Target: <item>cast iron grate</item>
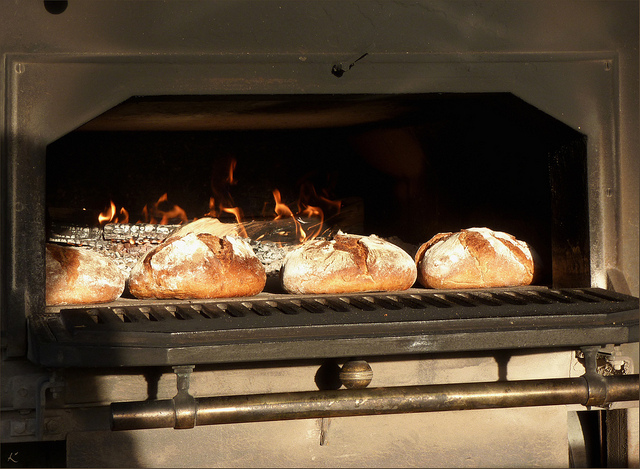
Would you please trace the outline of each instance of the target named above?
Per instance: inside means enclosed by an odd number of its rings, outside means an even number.
[[[33,342],[31,358],[45,366],[111,366],[166,365],[396,354],[550,347],[567,347],[636,341],[638,336],[638,298],[594,288],[568,289],[551,289],[543,287],[520,287],[501,289],[446,291],[412,289],[405,292],[302,296],[264,294],[249,298],[197,301],[122,301],[115,304],[68,308],[46,314],[31,321]]]

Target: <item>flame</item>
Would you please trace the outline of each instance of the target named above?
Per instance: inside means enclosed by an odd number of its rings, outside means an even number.
[[[282,203],[282,200],[280,192],[277,188],[272,191],[274,198],[276,206],[275,207],[275,211],[276,215],[275,220],[281,219],[285,217],[291,217],[295,219],[293,212],[289,208],[286,204]]]
[[[341,200],[337,200],[333,201],[327,198],[328,197],[318,196],[318,199],[333,209],[336,213],[336,214],[340,213],[341,208],[342,206],[342,202]]]
[[[289,218],[293,220],[298,241],[302,243],[315,238],[321,234],[326,219],[340,212],[342,202],[330,200],[326,190],[321,191],[323,195],[319,195],[313,185],[308,181],[304,181],[300,186],[300,192],[295,213],[282,199],[282,195],[277,188],[272,191],[275,204],[274,210],[275,214],[274,220]],[[237,164],[235,157],[225,160],[218,160],[219,166],[214,172],[211,179],[211,186],[213,194],[209,199],[209,212],[203,215],[218,218],[224,214],[230,214],[234,216],[243,236],[248,237],[247,231],[244,225],[244,215],[242,209],[236,206],[229,192],[230,186],[238,184],[234,174]],[[164,192],[155,203],[145,205],[142,210],[144,223],[159,224],[175,223],[176,218],[182,223],[190,222],[185,211],[179,206],[169,202],[168,193]],[[115,204],[112,200],[109,206],[98,217],[101,226],[107,223],[129,223],[129,213],[123,206],[118,212]],[[268,218],[267,208],[270,204],[265,202],[262,213],[263,218]],[[287,229],[283,229],[280,234],[288,237]]]
[[[249,236],[246,230],[243,225],[243,213],[241,209],[237,207],[233,207],[229,208],[223,208],[222,210],[225,212],[230,213],[234,215],[241,231],[243,236],[247,238],[249,237]]]
[[[150,208],[146,204],[142,211],[146,223],[166,225],[173,219],[179,218],[181,223],[186,223],[189,221],[185,211],[180,206],[173,204],[166,210],[159,207],[161,203],[168,201],[168,194],[164,193]]]
[[[233,199],[229,193],[228,186],[238,184],[234,177],[234,173],[237,163],[235,157],[230,159],[225,178],[221,179],[217,177],[219,173],[214,173],[211,182],[211,187],[214,194],[209,200],[209,212],[204,215],[217,218],[224,213],[233,214],[239,226],[243,236],[248,237],[246,230],[243,225],[243,220],[244,216],[241,208],[235,206]]]
[[[128,223],[129,221],[129,214],[127,210],[123,207],[122,207],[119,213],[120,214],[117,220],[117,223]]]
[[[339,200],[333,201],[327,197],[318,195],[314,186],[308,181],[304,181],[300,187],[300,193],[298,201],[298,216],[302,216],[308,218],[319,218],[318,222],[308,227],[304,239],[301,239],[302,242],[308,241],[315,238],[321,234],[327,212],[331,216],[338,214],[343,203]],[[300,229],[304,232],[301,225]]]
[[[234,158],[232,158],[229,165],[228,175],[226,181],[229,185],[233,185],[237,184],[237,182],[234,178],[234,172],[237,164],[237,160]]]
[[[148,207],[149,206],[145,205],[142,210],[143,215],[145,222],[152,223],[150,220],[150,216],[149,212]]]
[[[296,216],[287,205],[282,202],[280,191],[276,188],[273,192],[274,200],[276,205],[274,210],[276,214],[275,220],[281,219],[287,217],[291,217],[296,228],[296,236],[301,243],[314,239],[321,233],[324,220],[324,215],[323,210],[319,207],[309,205],[299,210]],[[309,227],[305,230],[302,223],[306,223],[299,218],[303,216],[309,218],[320,218],[319,222]],[[298,207],[302,205],[299,200]],[[308,231],[310,227],[313,231]]]
[[[216,210],[215,205],[215,201],[214,197],[210,197],[209,202],[209,212],[208,212],[203,216],[208,216],[216,218],[219,216],[219,212]]]
[[[100,213],[98,217],[98,220],[101,226],[114,220],[116,212],[116,207],[113,201],[110,201],[110,205],[105,211]]]
[[[306,206],[304,209],[299,212],[299,214],[310,218],[315,216],[319,217],[323,220],[323,210],[319,207],[310,206]]]
[[[305,236],[302,242],[308,241],[316,238],[321,232],[323,227],[324,221],[324,214],[323,210],[319,207],[310,206],[306,206],[299,214],[311,218],[316,217],[320,219],[319,222],[309,228],[315,228],[315,231],[309,234],[305,234]]]
[[[117,208],[114,202],[110,201],[109,207],[108,207],[102,212],[98,216],[99,225],[102,226],[108,223],[129,223],[129,215],[127,210],[123,207],[121,207],[119,213],[117,210]],[[116,217],[116,213],[120,214]]]

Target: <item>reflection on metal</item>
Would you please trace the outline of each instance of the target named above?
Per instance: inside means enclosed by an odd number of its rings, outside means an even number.
[[[574,378],[433,385],[327,391],[194,398],[192,410],[195,414],[195,425],[202,425],[281,420],[422,412],[555,405],[579,404],[586,405],[595,399],[592,393],[588,376]],[[111,403],[111,429],[124,430],[158,428],[179,428],[177,416],[186,410],[178,407],[185,404],[172,399],[167,400]],[[636,374],[630,375],[603,377],[604,399],[598,392],[597,405],[603,405],[613,402],[638,400],[639,380]]]
[[[194,366],[188,365],[183,366],[177,366],[173,367],[175,373],[177,377],[177,385],[178,391],[176,395],[173,399],[175,411],[175,428],[192,428],[195,426],[196,412],[196,405],[195,398],[189,393],[190,379]]]
[[[369,364],[364,360],[358,359],[348,361],[343,365],[339,374],[339,379],[344,386],[349,389],[362,389],[367,387],[373,379],[373,372]]]

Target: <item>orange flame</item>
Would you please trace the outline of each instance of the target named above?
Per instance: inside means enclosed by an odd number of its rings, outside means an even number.
[[[243,225],[243,213],[241,209],[237,207],[232,207],[230,208],[223,208],[222,210],[225,212],[233,214],[235,217],[240,229],[243,236],[248,238],[249,236],[246,230]]]
[[[155,223],[155,221],[153,222],[151,220],[152,217],[150,217],[149,210],[147,205],[145,205],[142,210],[143,215],[145,222],[152,223]]]
[[[300,214],[309,218],[317,217],[320,219],[319,222],[309,228],[315,228],[314,232],[309,234],[305,234],[303,242],[311,240],[316,238],[321,232],[323,227],[324,219],[324,214],[323,210],[319,207],[310,206],[306,206],[305,209],[300,212]]]
[[[217,218],[219,216],[219,212],[216,210],[215,205],[215,201],[214,197],[210,197],[209,204],[209,212],[203,215]]]
[[[129,214],[127,210],[123,207],[122,207],[119,213],[120,213],[120,215],[117,220],[118,223],[128,223],[129,221]]]
[[[98,217],[98,220],[101,226],[102,225],[108,223],[114,220],[116,212],[116,207],[113,201],[110,201],[110,205],[105,211],[100,213]]]
[[[298,211],[297,215],[292,212],[287,205],[283,203],[279,190],[275,189],[273,192],[274,200],[276,205],[275,210],[276,215],[275,220],[281,219],[286,217],[290,217],[293,219],[296,230],[296,236],[301,243],[314,239],[321,233],[324,220],[324,215],[322,210],[320,207],[310,206],[305,206],[304,209]],[[312,232],[307,232],[303,227],[303,223],[297,216],[304,216],[309,218],[316,217],[320,218],[320,221],[310,227],[316,229]]]
[[[336,214],[340,213],[341,208],[342,206],[342,202],[341,200],[337,200],[333,201],[327,198],[322,196],[317,196],[319,197],[317,198],[330,207],[336,212]]]
[[[115,203],[111,200],[109,206],[102,212],[98,216],[99,225],[102,226],[108,223],[129,223],[129,215],[127,210],[123,207],[120,208],[119,214],[120,215],[116,216],[117,210]]]
[[[279,189],[273,190],[273,194],[276,206],[275,207],[275,211],[276,215],[275,220],[281,219],[285,217],[294,217],[294,215],[287,205],[285,205],[282,201],[281,195]]]
[[[149,209],[147,205],[144,206],[143,211],[145,222],[153,224],[168,224],[172,219],[179,218],[181,223],[185,223],[189,221],[185,211],[180,206],[173,204],[166,210],[159,208],[160,204],[168,201],[168,194],[164,193]],[[158,223],[158,217],[160,220]]]
[[[333,201],[326,197],[318,195],[315,188],[311,183],[307,181],[300,186],[300,193],[298,201],[298,215],[310,218],[320,218],[319,222],[308,227],[307,230],[314,230],[309,232],[303,241],[307,241],[315,238],[321,234],[325,218],[327,211],[330,216],[340,213],[342,202],[339,200]]]
[[[237,164],[237,160],[233,157],[230,162],[228,174],[226,181],[229,185],[234,185],[238,182],[234,180],[234,172]]]
[[[275,220],[291,217],[294,223],[297,238],[301,243],[315,238],[321,234],[326,217],[331,217],[340,211],[342,201],[331,201],[325,189],[319,196],[315,188],[308,180],[301,184],[296,213],[282,200],[282,196],[278,188],[272,191],[275,202]],[[244,215],[242,209],[236,206],[229,192],[229,186],[237,184],[234,174],[237,164],[237,160],[233,158],[225,160],[218,160],[221,165],[212,175],[211,186],[213,193],[209,200],[209,212],[203,215],[217,218],[226,213],[233,215],[240,228],[243,236],[248,237],[246,229],[243,225]],[[164,193],[155,203],[146,205],[142,209],[145,223],[158,224],[175,223],[175,219],[179,219],[181,224],[189,222],[186,212],[180,207],[168,201],[168,194]],[[123,206],[118,213],[115,203],[111,201],[109,206],[99,216],[99,221],[101,225],[112,222],[119,223],[129,223],[129,213]],[[263,218],[268,218],[267,209],[269,204],[265,202],[262,214]],[[318,219],[317,223],[308,219]]]
[[[217,218],[223,213],[228,213],[233,214],[244,236],[249,237],[243,225],[243,210],[235,205],[231,196],[228,191],[228,186],[238,183],[234,178],[234,173],[237,163],[236,158],[231,158],[224,179],[217,178],[218,173],[214,173],[211,182],[211,186],[214,196],[211,196],[209,202],[209,212],[204,215]]]

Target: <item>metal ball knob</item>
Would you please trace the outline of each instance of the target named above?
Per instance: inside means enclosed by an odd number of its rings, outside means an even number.
[[[373,379],[373,372],[369,364],[363,360],[352,360],[347,362],[343,365],[339,374],[340,380],[345,387],[349,389],[362,389],[367,387]]]

